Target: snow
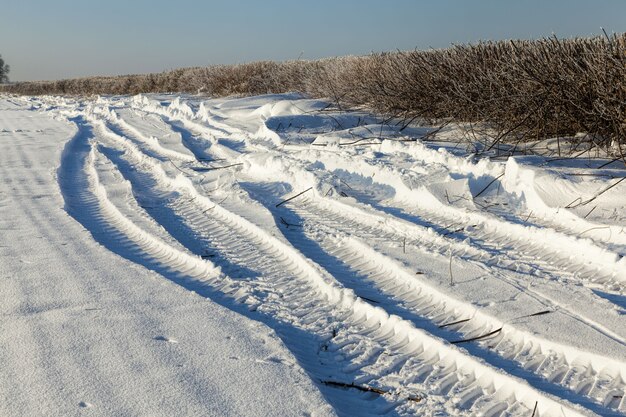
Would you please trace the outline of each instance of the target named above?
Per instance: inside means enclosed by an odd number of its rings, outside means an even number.
[[[3,244],[0,248],[5,346],[0,384],[7,415],[83,413],[155,415],[425,415],[542,416],[622,415],[626,412],[626,282],[625,183],[626,169],[606,158],[553,159],[546,155],[477,158],[451,141],[461,133],[450,125],[438,141],[419,139],[435,130],[429,127],[384,123],[373,114],[336,110],[329,102],[288,94],[213,100],[194,96],[150,95],[90,99],[5,97],[0,101],[1,193]]]
[[[0,246],[0,304],[2,308],[0,362],[0,414],[8,416],[49,415],[216,415],[334,415],[333,411],[274,332],[266,326],[172,283],[156,273],[116,255],[94,241],[91,235],[63,210],[64,202],[56,174],[65,144],[76,132],[75,126],[5,100],[0,101],[0,126],[7,131],[1,135],[0,224],[2,239]]]

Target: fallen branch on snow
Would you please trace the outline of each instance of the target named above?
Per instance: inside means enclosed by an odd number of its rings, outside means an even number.
[[[309,188],[299,193],[294,196],[282,201],[274,206],[277,207],[278,207],[296,198],[309,191],[313,189],[313,187],[309,187]]]
[[[363,385],[357,385],[353,383],[346,383],[334,381],[329,381],[321,380],[320,382],[325,385],[330,386],[344,388],[353,388],[363,392],[376,393],[374,394],[382,395],[390,393],[390,391],[386,391],[381,389],[367,386]],[[413,395],[410,395],[407,399],[408,401],[419,402],[422,400],[422,397]]]

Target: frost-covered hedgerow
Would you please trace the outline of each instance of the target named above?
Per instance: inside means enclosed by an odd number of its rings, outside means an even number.
[[[379,112],[407,118],[481,123],[496,132],[494,143],[503,140],[525,141],[560,135],[570,135],[580,132],[588,133],[600,147],[626,143],[626,34],[589,38],[559,39],[555,37],[536,40],[485,42],[455,46],[437,50],[378,53],[360,57],[341,57],[315,61],[257,62],[243,64],[180,69],[155,74],[84,78],[45,82],[24,82],[0,87],[0,91],[29,95],[52,94],[130,94],[154,92],[177,92],[200,93],[210,96],[251,95],[297,91],[316,97],[328,97],[342,105],[363,106]]]

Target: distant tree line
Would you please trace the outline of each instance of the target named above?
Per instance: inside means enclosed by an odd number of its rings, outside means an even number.
[[[341,57],[315,61],[257,62],[237,65],[179,69],[156,74],[85,78],[46,82],[22,82],[1,87],[0,91],[31,95],[48,94],[90,95],[95,94],[132,94],[154,92],[177,92],[198,93],[210,96],[251,95],[299,91],[313,97],[327,97],[343,106],[358,106],[407,120],[423,120],[435,123],[463,122],[472,126],[488,126],[494,144],[504,140],[519,142],[584,132],[591,136],[598,146],[606,148],[617,143],[626,144],[626,33],[588,38],[560,39],[555,37],[533,40],[485,42],[455,46],[437,50],[378,53],[360,57]]]

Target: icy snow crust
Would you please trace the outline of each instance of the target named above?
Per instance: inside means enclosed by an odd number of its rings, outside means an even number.
[[[223,343],[226,328],[234,326],[242,338],[273,340],[271,345],[251,346],[253,369],[233,368],[215,382],[217,391],[243,393],[238,400],[224,399],[222,413],[241,414],[535,416],[624,415],[626,413],[626,181],[606,190],[626,175],[626,170],[610,165],[590,170],[583,160],[551,163],[545,157],[510,157],[507,161],[474,160],[453,146],[415,140],[431,129],[383,124],[371,114],[336,111],[325,101],[305,99],[295,94],[233,99],[164,96],[102,97],[83,101],[55,97],[2,100],[2,147],[31,164],[18,175],[9,162],[1,167],[19,179],[47,175],[35,161],[46,159],[57,164],[52,193],[69,216],[62,221],[71,226],[59,234],[98,254],[94,268],[101,268],[108,285],[133,286],[136,298],[142,285],[171,300],[175,318],[190,325],[199,320],[214,348],[214,356],[199,336],[188,342],[193,353],[204,351],[219,359],[219,368],[230,367]],[[68,138],[61,156],[30,143],[52,147],[46,129],[57,129],[55,145]],[[175,391],[184,370],[154,371],[180,373],[172,390],[189,404],[204,406],[194,394]],[[212,366],[198,359],[188,364],[193,375],[215,374]],[[155,335],[152,342],[182,348],[181,335]],[[83,399],[95,410],[114,395],[103,391],[95,400]],[[125,328],[132,347],[146,331]],[[72,264],[55,257],[48,261],[72,271]],[[85,240],[76,220],[102,247]],[[77,358],[72,369],[97,365]],[[267,363],[276,373],[261,374],[257,367]],[[261,403],[248,391],[268,392]],[[16,194],[10,182],[3,183],[6,195]],[[115,375],[102,380],[115,385]],[[213,302],[199,303],[197,294]],[[288,405],[282,395],[291,389]],[[118,358],[119,367],[132,365]]]

